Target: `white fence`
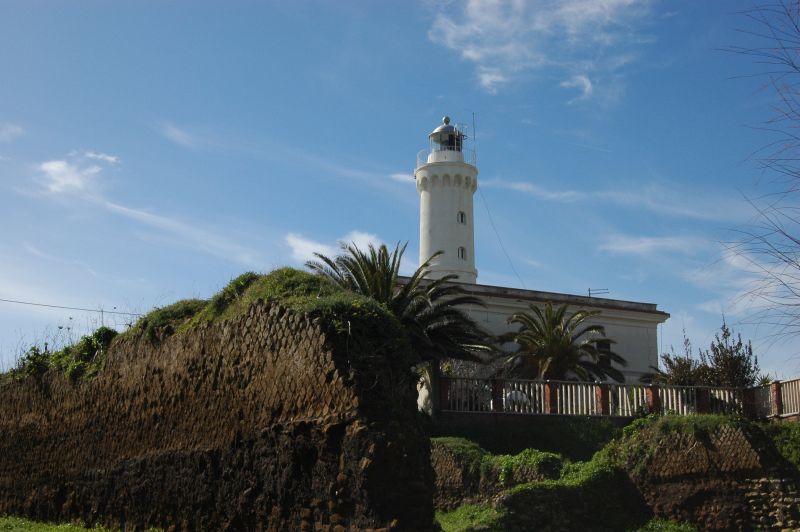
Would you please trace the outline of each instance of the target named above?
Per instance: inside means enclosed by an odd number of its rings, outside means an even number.
[[[734,388],[678,386],[655,386],[639,384],[594,383],[566,381],[455,378],[441,377],[440,405],[441,411],[480,413],[498,412],[515,414],[631,417],[641,413],[658,412],[685,415],[700,413],[729,414],[749,410],[758,417],[768,417],[775,414],[774,386],[783,396],[782,415],[800,414],[800,379],[746,390]]]
[[[522,380],[503,380],[502,397],[503,412],[525,414],[545,414],[544,382],[540,381]]]
[[[795,415],[800,413],[800,379],[790,380],[792,381],[779,382],[782,407],[779,415]]]

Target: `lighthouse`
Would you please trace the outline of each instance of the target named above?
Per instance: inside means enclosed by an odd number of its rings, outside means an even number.
[[[445,116],[442,123],[429,134],[429,148],[418,153],[415,173],[416,187],[420,197],[420,238],[419,259],[421,264],[438,252],[443,252],[430,265],[430,277],[435,279],[455,273],[457,282],[475,284],[478,275],[475,268],[473,196],[477,188],[477,170],[474,151],[465,148],[464,144],[467,137],[464,132],[464,128],[452,125],[449,117]]]

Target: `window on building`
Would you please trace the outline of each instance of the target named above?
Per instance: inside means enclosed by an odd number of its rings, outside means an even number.
[[[462,224],[466,224],[466,215],[463,211],[459,211],[457,217],[458,223]]]
[[[597,342],[597,348],[600,354],[598,364],[602,368],[611,368],[611,362],[610,357],[606,354],[611,351],[611,342],[606,340],[602,340]]]
[[[466,260],[466,249],[463,247],[459,247],[458,250],[458,257],[463,260]]]

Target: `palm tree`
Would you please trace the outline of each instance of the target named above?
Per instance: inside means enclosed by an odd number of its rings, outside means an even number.
[[[619,370],[601,363],[604,358],[623,366],[627,365],[626,361],[608,347],[613,341],[605,336],[604,326],[585,324],[600,311],[579,310],[568,316],[566,303],[555,308],[549,301],[543,309],[530,304],[530,310],[513,314],[509,319],[509,323],[520,324],[520,330],[505,336],[520,346],[507,360],[507,371],[516,377],[546,379],[565,379],[572,376],[582,380],[604,379],[608,377],[623,383],[625,378]]]
[[[401,323],[408,334],[413,348],[424,361],[438,361],[447,358],[475,361],[484,361],[479,354],[491,351],[486,334],[463,309],[472,305],[485,306],[481,300],[466,293],[463,288],[451,282],[457,279],[457,275],[446,275],[439,279],[429,280],[430,262],[442,253],[437,253],[417,268],[407,281],[401,282],[399,272],[401,260],[407,245],[398,244],[391,253],[384,244],[376,248],[370,244],[366,252],[361,250],[354,244],[341,243],[342,254],[332,258],[316,252],[317,261],[307,261],[306,266],[315,273],[325,277],[344,289],[372,298],[385,305]]]

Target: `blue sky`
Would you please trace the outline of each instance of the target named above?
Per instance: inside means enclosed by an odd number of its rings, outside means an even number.
[[[418,198],[411,177],[417,152],[445,113],[467,124],[476,116],[480,194],[476,194],[476,259],[480,283],[581,294],[592,288],[608,288],[613,298],[657,303],[673,316],[662,328],[661,346],[680,345],[683,328],[697,346],[707,347],[724,314],[737,331],[754,340],[763,368],[784,377],[800,372],[791,344],[769,342],[769,332],[746,324],[754,305],[740,296],[754,281],[746,263],[719,245],[755,219],[747,200],[764,194],[770,185],[748,156],[771,140],[755,127],[771,117],[775,99],[762,78],[742,77],[760,71],[750,59],[720,49],[753,44],[742,13],[751,3],[727,1],[567,0],[560,2],[447,1],[391,2],[132,2],[7,0],[0,5],[0,262],[0,298],[137,313],[187,297],[207,297],[243,271],[302,265],[314,249],[333,254],[339,240],[409,242],[407,269],[416,266],[418,242]],[[46,340],[57,343],[99,325],[99,314],[0,303],[0,366],[8,367],[22,347]],[[104,322],[122,328],[128,317],[104,314]]]

